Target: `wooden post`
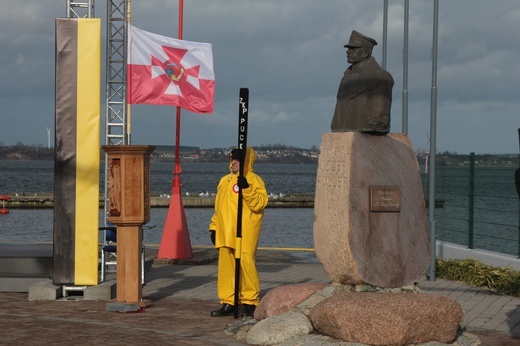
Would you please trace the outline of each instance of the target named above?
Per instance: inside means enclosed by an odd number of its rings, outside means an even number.
[[[155,148],[154,146],[135,145],[122,145],[120,146],[106,146],[102,147],[108,155],[109,176],[107,180],[109,184],[107,213],[109,221],[117,226],[117,248],[116,303],[107,303],[107,310],[121,312],[136,311],[146,307],[146,303],[142,301],[141,264],[142,238],[142,225],[150,221],[150,156]]]

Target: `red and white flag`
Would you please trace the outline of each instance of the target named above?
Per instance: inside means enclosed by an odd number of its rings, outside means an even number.
[[[178,106],[195,113],[204,113],[213,113],[215,78],[213,68],[212,46],[208,43],[193,42],[171,38],[147,32],[130,25],[129,30],[128,82],[127,101],[131,104],[149,104]]]

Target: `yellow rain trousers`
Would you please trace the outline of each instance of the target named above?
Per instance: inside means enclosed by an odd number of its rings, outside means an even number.
[[[268,199],[264,181],[253,172],[253,164],[256,159],[256,154],[251,147],[247,147],[244,165],[244,175],[250,187],[242,190],[243,201],[242,218],[242,232],[240,264],[241,269],[240,276],[240,285],[239,304],[258,305],[260,288],[259,278],[255,263],[255,257],[261,230],[264,212]],[[216,230],[215,247],[219,249],[218,272],[218,294],[221,304],[227,303],[234,306],[235,272],[237,241],[236,233],[238,202],[238,189],[237,182],[238,174],[231,173],[221,178],[217,188],[217,193],[215,201],[215,211],[209,226],[209,230]]]

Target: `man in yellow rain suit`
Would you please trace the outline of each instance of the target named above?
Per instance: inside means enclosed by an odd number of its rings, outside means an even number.
[[[242,243],[240,282],[239,303],[244,305],[243,315],[253,317],[255,309],[259,302],[259,295],[260,289],[259,278],[255,263],[255,256],[260,235],[264,212],[268,199],[264,181],[258,175],[253,172],[253,165],[257,157],[255,152],[251,147],[247,147],[244,162],[244,172],[243,177],[239,177],[240,160],[240,150],[234,148],[230,154],[230,173],[221,178],[217,188],[217,193],[215,201],[215,212],[211,219],[209,227],[211,238],[215,246],[219,251],[217,289],[222,307],[218,310],[211,312],[211,316],[216,317],[234,315],[235,267],[236,262],[235,251],[237,239],[237,218],[239,186],[242,190],[243,201],[242,216]]]

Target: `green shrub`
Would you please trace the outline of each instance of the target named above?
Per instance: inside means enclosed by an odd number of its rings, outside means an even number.
[[[520,297],[520,272],[509,268],[492,267],[473,259],[453,260],[436,259],[436,273],[437,277],[453,281],[459,281],[472,286],[487,288],[499,294],[508,295],[516,297]]]

